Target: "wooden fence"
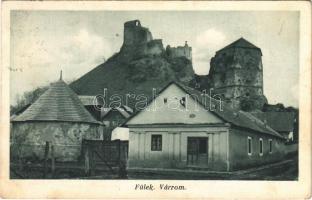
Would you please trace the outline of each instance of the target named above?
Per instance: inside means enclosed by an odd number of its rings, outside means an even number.
[[[98,140],[82,140],[82,151],[81,155],[83,155],[83,159],[85,164],[85,173],[91,175],[93,170],[98,166],[96,165],[101,165],[109,168],[112,173],[117,174],[117,173],[121,174],[125,173],[126,167],[126,163],[128,156],[128,142],[124,141],[116,140],[112,141]],[[113,167],[118,167],[118,171],[114,170]]]
[[[58,148],[58,145],[53,145],[47,141],[44,146],[43,144],[36,148],[41,148],[41,158],[36,159],[27,157],[14,158],[10,158],[10,169],[13,174],[20,178],[32,178],[32,174],[36,174],[36,178],[61,178],[59,174],[66,171],[76,175],[70,176],[70,177],[74,178],[95,176],[103,173],[110,176],[122,178],[126,178],[126,165],[128,154],[128,142],[117,140],[113,141],[97,140],[83,140],[81,146],[81,152],[78,160],[69,162],[63,161],[59,161],[55,156],[55,152]],[[11,150],[15,148],[11,148]]]

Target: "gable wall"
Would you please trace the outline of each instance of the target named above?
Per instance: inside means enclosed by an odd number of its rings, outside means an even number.
[[[142,111],[127,123],[128,125],[135,124],[156,124],[163,123],[170,124],[181,123],[185,124],[216,123],[222,123],[222,120],[212,113],[206,110],[199,104],[177,86],[173,84],[163,91],[144,111]],[[186,107],[182,106],[179,101],[182,97],[186,97]],[[167,103],[164,103],[164,98],[167,98]]]
[[[109,112],[102,120],[104,123],[105,124],[109,127],[115,127],[119,126],[126,121],[126,118],[119,112],[115,110],[113,110]]]

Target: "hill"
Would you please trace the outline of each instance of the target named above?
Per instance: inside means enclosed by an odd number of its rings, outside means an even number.
[[[172,80],[188,83],[194,77],[194,73],[190,57],[184,55],[185,52],[190,53],[191,48],[187,46],[176,48],[167,47],[165,51],[161,40],[153,40],[151,34],[147,28],[141,26],[139,20],[126,22],[124,26],[124,41],[120,51],[111,57],[104,63],[98,66],[69,85],[79,95],[86,95],[90,96],[103,95],[106,88],[108,97],[112,97],[112,95],[117,94],[124,99],[121,101],[126,105],[126,94],[133,94],[137,97],[139,95],[144,95],[149,99],[152,95],[153,88],[159,90]],[[128,106],[133,107],[138,100],[134,98],[128,98]]]

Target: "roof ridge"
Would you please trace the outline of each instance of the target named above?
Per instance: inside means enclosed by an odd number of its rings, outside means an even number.
[[[240,38],[229,44],[217,51],[218,52],[222,50],[235,47],[238,48],[250,48],[257,49],[261,51],[261,49],[255,45],[244,38],[242,37],[240,37]],[[244,45],[248,45],[246,46],[238,45],[236,44],[242,43],[242,42],[246,44]]]
[[[46,91],[28,108],[22,113],[11,121],[65,121],[78,122],[99,123],[84,107],[82,103],[76,93],[62,80],[58,80],[50,85],[47,91]]]

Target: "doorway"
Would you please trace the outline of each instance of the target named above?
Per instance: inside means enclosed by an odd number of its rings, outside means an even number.
[[[203,167],[207,167],[208,165],[208,137],[188,137],[187,142],[187,165],[190,166]]]

